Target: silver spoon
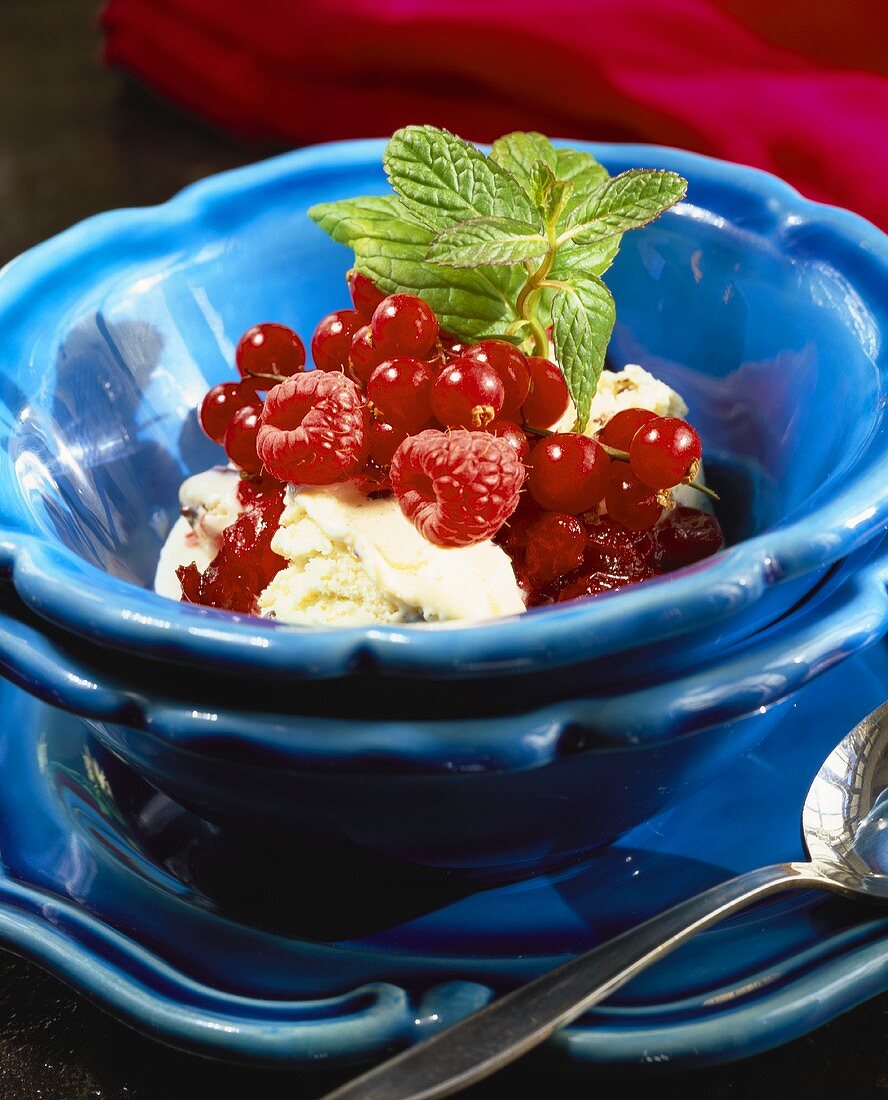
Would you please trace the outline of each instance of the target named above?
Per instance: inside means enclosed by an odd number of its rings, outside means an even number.
[[[888,702],[867,716],[827,757],[810,788],[802,811],[802,830],[810,860],[775,865],[748,872],[697,895],[517,989],[327,1095],[323,1100],[426,1100],[453,1095],[517,1059],[703,929],[758,900],[788,888],[822,888],[848,896],[888,900]]]

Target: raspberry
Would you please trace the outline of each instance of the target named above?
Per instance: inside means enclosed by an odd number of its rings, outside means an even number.
[[[427,540],[445,546],[470,545],[492,537],[516,508],[525,473],[513,447],[504,440],[488,434],[456,429],[448,433],[429,429],[403,440],[394,455],[391,468],[392,485],[403,512]]]
[[[278,480],[306,484],[328,484],[348,479],[359,470],[366,456],[366,414],[361,395],[354,383],[341,374],[316,371],[292,376],[271,390],[267,395],[257,439],[257,451],[267,471]]]

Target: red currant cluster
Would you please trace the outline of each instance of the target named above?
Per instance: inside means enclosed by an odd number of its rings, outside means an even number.
[[[529,493],[541,507],[549,511],[579,514],[596,509],[603,501],[607,514],[631,530],[641,531],[652,527],[658,522],[668,501],[663,492],[680,484],[692,482],[699,468],[702,451],[699,435],[686,421],[673,417],[662,417],[641,408],[629,408],[619,412],[600,430],[597,440],[573,433],[550,434],[536,445],[530,460]]]
[[[496,537],[510,555],[529,607],[596,595],[658,576],[709,557],[719,549],[724,541],[717,518],[701,510],[680,506],[666,513],[653,528],[633,531],[609,515],[577,515],[542,510],[531,497],[524,497],[512,521]]]
[[[265,323],[251,327],[241,338],[236,349],[235,358],[240,380],[220,383],[212,387],[204,397],[198,412],[200,424],[208,437],[223,446],[231,462],[247,473],[257,475],[262,472],[262,464],[257,455],[256,444],[263,407],[261,393],[269,390],[284,379],[304,370],[306,359],[304,346],[298,335],[288,327],[277,323]]]
[[[383,295],[368,278],[350,271],[348,281],[353,308],[328,314],[317,326],[310,345],[317,370],[305,372],[305,350],[299,336],[284,325],[270,323],[253,326],[237,344],[236,363],[241,379],[212,387],[198,413],[207,436],[223,445],[230,460],[262,487],[203,577],[186,570],[181,578],[186,599],[242,610],[256,597],[259,579],[273,576],[283,563],[270,550],[270,526],[280,515],[283,482],[320,485],[355,479],[367,491],[392,489],[404,513],[428,540],[447,546],[467,545],[496,536],[512,557],[532,604],[608,590],[700,559],[722,544],[717,520],[693,509],[675,509],[664,518],[665,490],[695,477],[702,456],[699,436],[685,421],[631,408],[616,414],[594,439],[575,433],[546,432],[571,406],[562,371],[546,358],[527,356],[507,340],[489,339],[468,346],[440,331],[437,316],[423,300],[410,294]],[[237,561],[251,546],[262,560],[257,576],[239,580]]]
[[[367,277],[353,271],[347,276],[354,308],[331,313],[319,323],[311,341],[312,356],[319,370],[346,373],[366,394],[371,414],[367,444],[369,457],[379,466],[388,466],[398,446],[408,436],[431,427],[481,429],[506,440],[525,458],[529,447],[519,424],[546,426],[557,420],[568,409],[569,397],[563,376],[555,364],[543,358],[528,357],[505,340],[486,340],[469,347],[440,331],[436,315],[422,299],[406,293],[384,297]]]

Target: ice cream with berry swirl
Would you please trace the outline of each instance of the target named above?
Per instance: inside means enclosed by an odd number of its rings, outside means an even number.
[[[476,501],[453,501],[449,519],[419,494],[412,503],[406,498],[409,478],[435,476],[434,461],[449,462],[453,456],[436,455],[440,433],[431,432],[432,450],[424,456],[419,432],[394,468],[404,508],[393,491],[373,491],[351,479],[317,487],[289,483],[269,548],[278,559],[278,570],[256,596],[255,612],[281,622],[317,626],[356,626],[374,623],[478,622],[525,611],[529,577],[537,589],[545,589],[561,576],[576,573],[589,549],[611,543],[596,560],[607,567],[595,582],[603,592],[652,574],[638,563],[635,544],[602,521],[590,538],[585,519],[558,511],[538,512],[529,496],[519,516],[504,524],[515,505],[511,496],[502,500],[485,527]],[[244,513],[244,482],[236,468],[219,466],[185,480],[179,493],[182,516],[167,539],[157,571],[156,591],[175,599],[181,594],[176,568],[195,562],[202,573],[219,551],[223,534]],[[605,374],[592,405],[592,425],[613,427],[601,437],[620,443],[620,421],[683,413],[686,407],[678,394],[635,364]],[[447,448],[457,451],[456,463],[493,447],[497,455],[487,456],[494,474],[503,443],[457,427],[446,438]],[[689,514],[708,504],[706,496],[687,485],[674,489],[675,503]],[[469,546],[441,545],[435,541],[435,524],[443,522],[453,540],[462,529]],[[311,392],[338,393],[340,375],[313,378]],[[295,447],[281,452],[285,463],[295,462],[308,437],[303,433]],[[576,579],[562,590],[582,595],[590,582]],[[486,477],[475,469],[466,481],[469,492]],[[560,502],[583,512],[591,501],[579,499]],[[548,407],[569,418],[561,398]],[[510,536],[529,532],[533,535],[520,546]],[[514,562],[521,560],[525,583],[519,584]],[[417,526],[411,514],[412,506],[425,511]],[[279,412],[292,385],[277,395]],[[589,483],[576,482],[580,494],[589,491]],[[286,465],[278,471],[286,478],[295,466]],[[712,544],[714,536],[707,526],[703,533]],[[592,483],[592,498],[603,491]],[[343,459],[347,469],[353,460],[348,453]],[[524,523],[530,510],[536,523]],[[309,468],[319,468],[314,454]]]
[[[272,540],[272,548],[288,562],[257,599],[260,613],[284,622],[314,625],[353,626],[377,623],[481,621],[522,612],[526,607],[508,555],[489,539],[463,547],[442,547],[424,538],[406,517],[393,494],[372,497],[349,482],[331,487],[290,487],[279,530]]]

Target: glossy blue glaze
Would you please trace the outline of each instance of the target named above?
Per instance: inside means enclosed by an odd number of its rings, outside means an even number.
[[[479,879],[516,878],[606,843],[709,782],[761,741],[790,705],[794,694],[839,662],[872,644],[888,631],[888,548],[853,564],[788,619],[683,676],[632,688],[572,697],[502,716],[335,718],[328,715],[244,710],[240,694],[225,706],[215,686],[206,696],[188,673],[158,681],[155,667],[135,663],[110,669],[107,654],[51,629],[8,597],[0,622],[0,668],[5,676],[42,698],[89,719],[103,742],[159,789],[211,820],[241,829],[269,829],[300,841],[310,838],[336,846],[464,872]]]
[[[170,1043],[205,1054],[266,1064],[304,1064],[371,1059],[451,1022],[489,998],[702,888],[755,866],[801,858],[799,815],[807,786],[828,751],[864,714],[884,700],[888,674],[888,649],[883,642],[808,685],[782,713],[759,749],[707,787],[573,868],[493,889],[476,889],[449,876],[408,873],[383,861],[374,866],[329,861],[322,851],[276,838],[233,835],[188,815],[149,787],[91,738],[82,724],[4,684],[0,689],[5,722],[0,730],[0,941],[35,960],[133,1026]],[[774,901],[703,934],[550,1042],[550,1054],[578,1066],[605,1064],[646,1072],[736,1059],[795,1038],[888,986],[888,918],[872,908],[811,893]]]
[[[655,581],[611,597],[469,628],[298,629],[174,604],[145,591],[184,476],[219,457],[197,428],[193,410],[207,385],[231,374],[233,341],[256,320],[275,318],[308,333],[321,315],[345,300],[346,251],[330,242],[304,215],[312,201],[384,190],[379,141],[313,147],[197,184],[160,208],[112,212],[87,221],[16,260],[0,274],[0,419],[5,437],[0,458],[0,563],[11,568],[17,592],[29,607],[59,624],[110,645],[189,664],[310,680],[363,674],[460,679],[481,678],[490,697],[497,679],[566,668],[558,687],[595,681],[613,667],[601,658],[646,643],[648,662],[664,675],[686,666],[687,646],[658,644],[693,632],[699,642],[718,647],[774,619],[814,584],[827,564],[855,550],[888,520],[888,434],[884,420],[887,241],[876,229],[849,213],[807,202],[787,186],[765,174],[673,150],[633,146],[591,146],[613,171],[640,164],[675,168],[690,179],[689,201],[641,232],[628,234],[609,278],[620,318],[612,347],[614,362],[641,361],[685,393],[704,438],[710,473],[725,490],[725,522],[740,543],[722,555],[667,581]]]

